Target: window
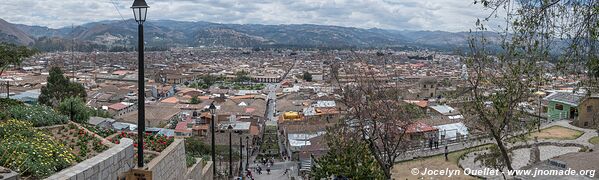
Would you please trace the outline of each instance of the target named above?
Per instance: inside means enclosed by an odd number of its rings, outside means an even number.
[[[587,127],[588,126],[588,122],[584,122],[584,127]]]
[[[593,107],[591,106],[587,106],[587,112],[593,112]]]
[[[563,110],[563,105],[560,104],[556,104],[555,107],[556,110]]]

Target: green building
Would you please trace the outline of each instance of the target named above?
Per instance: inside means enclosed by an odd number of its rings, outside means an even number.
[[[553,120],[570,119],[575,120],[578,116],[579,106],[584,97],[583,95],[576,94],[572,93],[556,92],[551,94],[544,98],[544,100],[548,101],[547,110],[547,116],[549,120]]]

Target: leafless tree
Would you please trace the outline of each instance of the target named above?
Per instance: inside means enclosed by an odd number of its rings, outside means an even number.
[[[346,115],[346,124],[355,130],[356,134],[367,144],[370,151],[383,171],[387,179],[391,179],[391,170],[398,157],[404,153],[410,143],[410,140],[407,129],[415,123],[414,119],[421,116],[421,110],[414,106],[406,103],[401,100],[401,91],[397,84],[392,82],[385,76],[380,76],[377,70],[370,69],[366,63],[358,63],[358,64],[345,67],[344,71],[347,75],[343,77],[349,79],[352,83],[335,83],[341,90],[341,97],[337,100],[347,108]],[[339,82],[341,79],[338,73],[334,78]]]
[[[465,113],[472,124],[488,133],[495,140],[506,168],[512,170],[511,160],[506,146],[513,140],[512,136],[520,134],[515,132],[531,131],[532,127],[530,122],[523,110],[522,104],[529,99],[534,98],[533,92],[539,90],[544,80],[544,73],[549,71],[558,72],[580,72],[579,65],[586,63],[591,80],[599,75],[599,65],[596,54],[595,42],[597,38],[597,16],[598,6],[596,1],[539,0],[531,1],[499,0],[478,0],[474,3],[482,4],[483,8],[492,11],[486,19],[476,21],[477,28],[470,43],[470,50],[465,61],[469,66],[472,74],[468,82],[472,89],[470,96],[475,100],[465,108]],[[559,60],[558,69],[545,69],[544,62],[553,59]],[[501,35],[497,38],[491,38],[488,34],[489,26],[496,29],[492,29]],[[491,49],[489,44],[500,44],[499,50]],[[592,89],[588,82],[586,88]]]

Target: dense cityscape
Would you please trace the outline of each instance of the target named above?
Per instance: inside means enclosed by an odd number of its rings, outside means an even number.
[[[362,35],[377,32],[373,41],[359,39],[362,44],[344,40],[346,34],[315,40],[296,34],[274,35],[269,31],[251,35],[250,25],[199,24],[218,28],[200,31],[198,45],[181,38],[167,39],[160,34],[166,28],[191,27],[192,22],[161,22],[154,24],[144,13],[152,14],[151,2],[135,0],[132,7],[137,27],[130,30],[114,30],[120,21],[87,24],[77,28],[55,29],[9,23],[0,19],[0,179],[191,179],[195,180],[220,179],[598,179],[595,173],[599,168],[599,96],[597,55],[598,3],[593,0],[575,5],[561,2],[512,8],[556,13],[563,7],[590,8],[586,26],[572,26],[588,32],[551,44],[558,35],[545,35],[557,30],[542,23],[547,19],[524,13],[511,17],[513,32],[490,32],[480,24],[480,34],[473,33],[467,38],[452,38],[454,46],[448,48],[421,42],[434,39],[432,32],[423,32],[422,39],[399,46],[381,37],[400,36],[399,32],[370,29],[357,29],[314,25],[314,32],[340,30]],[[279,36],[297,40],[298,44],[277,43]],[[578,11],[567,11],[568,17],[578,17]],[[502,0],[492,3],[483,7],[501,6]],[[403,35],[417,36],[415,32],[402,31]],[[457,36],[461,33],[448,33],[441,36]],[[187,33],[170,31],[174,36]],[[252,25],[258,28],[283,28]]]

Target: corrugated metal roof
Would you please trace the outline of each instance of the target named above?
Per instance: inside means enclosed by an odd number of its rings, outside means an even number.
[[[583,100],[584,96],[578,94],[559,92],[555,92],[544,98],[545,100],[558,102],[573,106],[578,106],[582,100]]]

